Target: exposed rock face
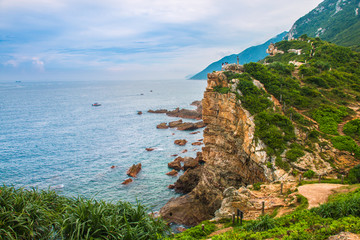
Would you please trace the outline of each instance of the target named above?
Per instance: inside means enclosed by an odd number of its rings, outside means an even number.
[[[200,179],[197,185],[191,192],[184,196],[169,201],[160,211],[161,216],[169,221],[190,225],[196,224],[203,220],[208,219],[213,217],[216,210],[220,208],[223,198],[223,191],[227,188],[232,186],[238,188],[243,185],[250,184],[257,182],[266,182],[274,180],[276,177],[271,170],[266,167],[267,156],[261,141],[255,142],[254,139],[255,125],[253,122],[253,117],[242,107],[240,102],[233,93],[221,94],[213,91],[213,87],[217,86],[228,87],[226,76],[221,72],[217,72],[208,74],[208,85],[206,89],[202,103],[203,105],[203,120],[207,127],[204,131],[204,141],[205,147],[202,148],[202,157],[205,164],[201,173]]]
[[[137,164],[133,164],[128,170],[126,174],[129,176],[134,177],[138,176],[136,175],[140,172],[142,165],[141,167],[141,163]]]
[[[183,193],[188,193],[192,191],[196,186],[198,183],[200,179],[202,168],[203,167],[198,167],[194,169],[189,169],[181,176],[179,178],[174,184],[175,191]]]
[[[188,140],[182,139],[178,140],[176,140],[175,139],[174,144],[181,146],[182,146],[186,145],[187,141]]]

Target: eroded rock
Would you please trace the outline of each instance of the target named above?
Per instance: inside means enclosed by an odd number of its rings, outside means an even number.
[[[133,164],[128,170],[126,174],[129,176],[134,177],[138,176],[137,175],[140,171],[142,166],[141,163],[137,163],[139,164]]]
[[[175,139],[174,144],[181,146],[182,146],[186,145],[187,141],[188,140],[182,139],[178,140],[176,140]]]

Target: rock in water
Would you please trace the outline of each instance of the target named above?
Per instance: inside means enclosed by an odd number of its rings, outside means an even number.
[[[158,124],[156,128],[159,129],[168,129],[169,128],[166,123],[160,123],[159,126]]]
[[[137,164],[135,164],[131,166],[128,170],[126,174],[129,176],[134,177],[138,176],[136,175],[140,172],[142,165],[141,167],[141,163]]]
[[[124,185],[126,185],[134,181],[130,178],[127,179],[123,182],[121,183]]]
[[[188,140],[182,139],[180,140],[176,140],[175,139],[174,144],[181,146],[182,146],[186,145],[187,141]]]
[[[146,151],[152,151],[156,149],[153,148],[146,148]]]
[[[168,124],[170,128],[174,128],[182,124],[183,122],[181,119],[177,121],[168,122],[170,123]]]
[[[184,159],[180,157],[177,158],[173,161],[169,163],[168,162],[168,167],[179,171],[180,170],[182,170],[181,161],[185,160]]]
[[[175,176],[179,173],[174,169],[173,170],[165,174],[171,176]]]

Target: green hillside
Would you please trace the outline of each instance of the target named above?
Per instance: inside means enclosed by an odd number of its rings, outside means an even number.
[[[360,160],[360,148],[356,141],[360,138],[360,132],[357,128],[357,112],[360,108],[360,53],[351,50],[316,38],[308,38],[304,35],[301,40],[282,41],[274,45],[285,53],[267,57],[260,63],[254,63],[244,64],[244,73],[225,72],[231,87],[227,88],[215,87],[215,90],[221,93],[226,93],[234,89],[233,82],[237,80],[235,93],[242,104],[255,118],[256,127],[255,132],[256,137],[264,142],[267,146],[266,151],[268,155],[276,157],[275,165],[289,172],[291,166],[308,152],[312,154],[315,161],[320,157],[336,168],[333,157],[327,156],[316,146],[325,146],[332,147],[349,153],[350,158],[354,157]],[[253,84],[254,78],[264,85],[264,90],[257,87]],[[292,53],[290,49],[298,49],[302,51],[300,55]],[[277,99],[276,108],[270,98],[270,94]],[[286,157],[282,156],[286,149]],[[296,128],[298,133],[294,134]]]
[[[319,5],[319,6],[303,17],[296,21],[288,35],[289,38],[295,37],[296,38],[304,34],[306,34],[312,37],[319,37],[322,39],[344,46],[350,47],[354,50],[359,50],[360,40],[360,24],[359,22],[360,18],[359,13],[360,9],[359,0],[326,0]]]

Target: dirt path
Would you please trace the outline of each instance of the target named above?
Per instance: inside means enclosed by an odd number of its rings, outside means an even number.
[[[302,195],[308,199],[309,205],[308,209],[319,206],[321,204],[326,202],[329,196],[329,195],[333,194],[335,189],[336,189],[340,188],[345,185],[335,184],[310,184],[298,187],[299,194],[301,194]]]

